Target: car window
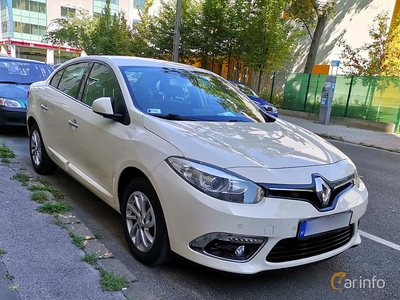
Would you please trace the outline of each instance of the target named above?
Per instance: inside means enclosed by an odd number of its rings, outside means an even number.
[[[0,81],[5,82],[13,82],[23,84],[31,84],[38,81],[42,81],[47,79],[52,72],[52,70],[49,66],[42,63],[29,61],[30,60],[20,60],[4,59],[0,59]]]
[[[150,67],[122,66],[120,67],[135,105],[138,109],[147,114],[165,116],[172,115],[206,121],[249,122],[266,122],[265,117],[250,99],[241,93],[234,87],[220,77],[207,72],[164,67]],[[131,74],[139,74],[141,75],[133,80]]]
[[[122,101],[120,94],[120,90],[117,82],[113,74],[110,69],[106,66],[102,64],[98,63],[94,63],[92,68],[87,79],[86,84],[81,101],[92,107],[93,101],[101,97],[109,97],[113,98],[114,102],[114,110],[116,110]]]
[[[63,76],[64,69],[63,69],[59,71],[53,76],[53,78],[51,80],[50,85],[54,86],[52,87],[58,88],[58,85],[60,81],[62,74]]]
[[[234,85],[242,91],[245,95],[255,97],[259,97],[251,88],[246,85],[242,84],[234,83]]]
[[[78,97],[81,79],[85,72],[88,63],[78,63],[80,64],[75,64],[67,67],[64,72],[58,87],[59,90],[77,99]]]

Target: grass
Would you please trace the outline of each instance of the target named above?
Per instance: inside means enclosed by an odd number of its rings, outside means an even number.
[[[64,229],[68,227],[61,221],[57,218],[56,219],[56,224],[62,228]]]
[[[16,156],[14,152],[4,143],[4,142],[0,144],[0,158],[8,159],[11,158],[15,158]]]
[[[31,200],[32,200],[38,203],[43,204],[48,200],[47,197],[47,195],[42,191],[36,191],[31,194]]]
[[[129,280],[124,276],[116,276],[112,270],[112,272],[108,272],[101,269],[100,270],[100,274],[101,276],[100,283],[103,291],[119,291],[123,289],[121,288],[128,287],[129,283]]]
[[[69,234],[72,239],[72,243],[78,247],[78,248],[83,249],[85,248],[85,246],[83,242],[85,239],[85,237],[77,235],[76,236],[73,232],[69,232]]]
[[[94,233],[95,238],[97,239],[101,239],[102,237],[103,236],[99,233]]]
[[[6,252],[5,250],[0,248],[0,257],[1,257],[5,254],[7,254],[7,250]]]
[[[12,180],[16,180],[22,183],[23,186],[26,186],[29,181],[30,178],[29,175],[28,175],[24,173],[17,173],[11,177]]]
[[[56,203],[47,203],[37,208],[36,210],[39,212],[50,214],[61,214],[70,211],[72,207],[68,203],[62,202],[58,202]]]
[[[55,199],[60,200],[65,198],[65,195],[61,193],[61,192],[49,185],[40,186],[38,185],[33,185],[28,188],[31,191],[47,191],[51,193],[55,198]]]
[[[340,136],[339,137],[337,136],[330,135],[322,133],[323,134],[317,134],[321,137],[325,139],[329,139],[343,141],[344,143],[344,139]]]
[[[95,265],[98,259],[95,253],[85,253],[84,258],[83,256],[82,261],[84,261],[91,265]]]
[[[9,279],[10,280],[14,279],[14,276],[10,274],[6,274],[4,277],[5,279]]]
[[[1,158],[1,162],[4,163],[10,163],[11,162],[10,159],[6,158]]]

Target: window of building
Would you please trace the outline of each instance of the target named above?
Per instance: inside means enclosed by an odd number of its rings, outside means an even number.
[[[12,7],[16,9],[26,10],[30,11],[29,10],[33,12],[46,13],[46,3],[41,3],[34,0],[12,0]]]
[[[14,28],[14,32],[18,32],[21,33],[22,31],[22,29],[21,22],[13,22]]]
[[[31,34],[35,35],[39,35],[39,25],[36,25],[32,24],[31,27]]]
[[[67,7],[63,6],[61,6],[61,17],[68,17],[72,18],[75,17],[76,13],[76,9],[74,8]]]
[[[39,26],[39,35],[42,36],[46,35],[47,34],[47,30],[46,26]]]
[[[143,10],[145,6],[146,2],[146,0],[136,0],[132,1],[134,2],[134,8],[141,10]]]
[[[30,27],[31,24],[22,23],[22,32],[28,34],[32,33],[31,32]]]

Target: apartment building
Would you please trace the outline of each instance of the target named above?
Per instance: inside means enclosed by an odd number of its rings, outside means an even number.
[[[88,11],[92,15],[101,14],[102,8],[106,5],[106,0],[0,0],[1,18],[0,47],[1,53],[10,55],[12,57],[33,59],[46,62],[52,64],[61,63],[78,56],[82,54],[80,50],[66,47],[59,47],[42,43],[42,37],[47,34],[48,27],[53,19],[62,17],[67,18],[74,16],[78,8],[82,8]],[[123,11],[129,21],[133,22],[139,19],[139,10],[145,6],[146,0],[110,0],[110,8],[113,13]],[[153,7],[160,1],[154,1]]]

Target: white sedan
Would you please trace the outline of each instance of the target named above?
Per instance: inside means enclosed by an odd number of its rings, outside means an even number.
[[[233,273],[251,274],[266,270],[297,266],[330,258],[361,243],[358,227],[359,221],[367,209],[368,193],[351,160],[327,141],[303,129],[265,114],[227,81],[212,72],[190,66],[163,61],[128,57],[90,56],[71,60],[59,68],[45,81],[32,84],[29,93],[27,117],[32,163],[38,174],[49,174],[59,167],[80,182],[121,214],[123,228],[127,242],[135,257],[142,262],[152,264],[166,262],[171,251],[202,265]]]

